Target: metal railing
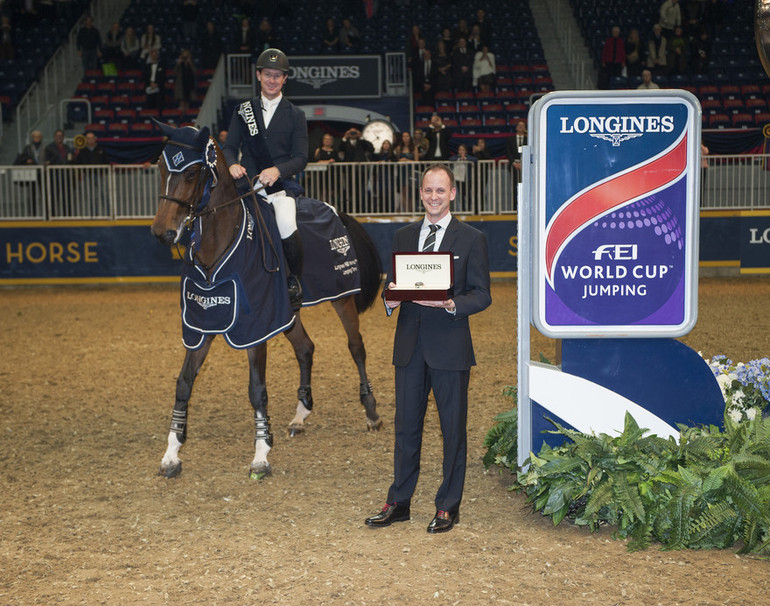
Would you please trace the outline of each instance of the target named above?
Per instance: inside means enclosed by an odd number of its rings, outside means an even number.
[[[155,166],[131,165],[103,166],[0,166],[0,219],[141,219],[154,217],[158,203],[159,175]],[[307,195],[327,202],[352,215],[384,216],[419,215],[422,211],[418,190],[421,173],[430,164],[425,162],[311,164],[298,177]],[[701,210],[770,210],[770,155],[713,156],[707,156],[708,168],[703,168],[700,206]],[[464,215],[503,215],[516,213],[515,195],[519,177],[504,159],[473,162],[450,162],[456,177],[457,193],[452,212]]]

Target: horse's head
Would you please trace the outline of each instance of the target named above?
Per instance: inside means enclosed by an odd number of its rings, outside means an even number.
[[[156,121],[167,139],[158,161],[161,178],[161,193],[158,207],[151,229],[153,235],[165,244],[170,246],[178,241],[187,225],[207,204],[211,188],[216,185],[218,177],[217,164],[221,151],[210,135],[208,126],[200,129],[190,126],[176,128]]]

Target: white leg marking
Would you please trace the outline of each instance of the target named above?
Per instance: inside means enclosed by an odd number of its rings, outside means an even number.
[[[165,468],[178,465],[180,461],[178,455],[182,445],[179,441],[176,433],[172,431],[168,436],[168,444],[167,449],[162,459],[161,466]]]
[[[290,427],[302,427],[306,418],[311,414],[311,411],[307,409],[301,401],[298,403],[294,419],[290,422]]]

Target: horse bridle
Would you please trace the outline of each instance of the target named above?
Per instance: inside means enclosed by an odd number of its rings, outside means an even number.
[[[199,211],[199,205],[161,193],[158,197],[179,205],[188,210],[188,215],[184,221],[185,229],[189,229],[191,224],[197,219],[214,214],[222,209],[242,201],[249,196],[254,200],[254,220],[259,224],[258,233],[261,240],[263,231],[270,245],[274,248],[272,240],[266,227],[264,219],[256,202],[256,193],[253,186],[259,178],[255,176],[253,180],[249,179],[249,192],[215,206],[208,206]],[[210,177],[216,179],[211,188],[216,187],[218,181],[213,171],[206,162],[202,160],[203,167],[199,174],[197,182],[191,195],[191,200],[202,199],[202,191]],[[170,143],[175,146],[185,148],[203,154],[206,149],[184,143],[167,139],[161,151],[161,157],[166,146]],[[271,269],[266,266],[265,251],[263,246],[263,265],[267,271],[272,272],[278,269]],[[216,265],[218,258],[209,266],[202,266],[207,270]],[[237,235],[237,230],[232,239]]]

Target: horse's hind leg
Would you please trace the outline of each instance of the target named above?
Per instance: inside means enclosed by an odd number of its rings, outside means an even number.
[[[159,474],[171,478],[176,477],[181,473],[182,465],[178,455],[179,451],[186,440],[188,406],[194,382],[213,341],[213,337],[208,337],[200,349],[193,351],[187,351],[184,362],[176,383],[176,397],[172,415],[172,420],[167,442],[167,449],[162,459]]]
[[[342,323],[348,338],[348,347],[359,372],[360,386],[359,396],[366,413],[367,428],[374,431],[379,430],[382,425],[382,421],[376,410],[376,400],[366,372],[366,351],[360,331],[359,316],[353,296],[334,301],[333,305]]]
[[[260,479],[265,476],[271,475],[272,471],[267,456],[272,447],[273,436],[270,430],[269,417],[267,413],[268,399],[265,379],[266,375],[266,345],[264,343],[248,350],[249,367],[250,371],[249,382],[249,398],[254,410],[255,430],[255,456],[251,463],[249,474],[251,479]]]
[[[312,411],[313,403],[311,384],[311,379],[314,350],[314,345],[304,328],[298,312],[295,317],[295,322],[291,329],[284,333],[293,347],[300,370],[300,382],[298,390],[298,401],[295,416],[289,424],[289,436],[293,437],[304,430],[304,421]]]

